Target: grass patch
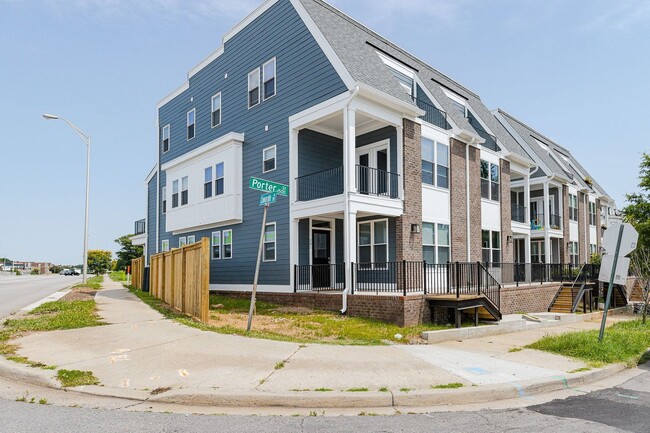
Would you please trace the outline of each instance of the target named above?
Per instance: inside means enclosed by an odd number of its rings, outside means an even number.
[[[433,389],[456,389],[461,388],[465,385],[464,384],[456,382],[452,383],[451,383],[432,386]]]
[[[636,365],[643,360],[643,356],[650,346],[650,323],[643,325],[640,319],[615,323],[607,329],[602,343],[598,342],[598,330],[574,332],[553,336],[546,336],[536,342],[525,347],[545,351],[586,361],[591,367],[599,367],[605,364],[624,362],[629,365]]]
[[[103,275],[99,275],[87,279],[86,283],[81,283],[74,286],[73,287],[77,288],[81,288],[85,287],[90,288],[96,290],[100,290],[101,288],[101,284],[103,283],[104,279]]]
[[[126,275],[124,271],[111,271],[109,275],[110,279],[117,282],[121,282],[126,281]]]
[[[569,371],[568,372],[569,374],[573,373],[577,373],[591,370],[591,368],[589,367],[584,367]]]
[[[367,388],[363,387],[360,387],[356,388],[350,388],[345,391],[347,392],[367,392],[370,390]]]
[[[523,348],[521,347],[513,347],[508,350],[509,353],[519,352],[523,350]]]
[[[320,392],[330,392],[334,390],[327,388],[318,388],[313,391]]]
[[[57,372],[57,379],[61,382],[62,386],[67,387],[73,387],[85,385],[97,385],[101,382],[95,377],[91,371],[69,370],[62,369]]]
[[[413,390],[413,388],[402,387],[404,388],[400,388],[400,392],[407,393]]]
[[[389,388],[384,386],[384,387],[379,388],[379,391],[382,392],[389,392]]]
[[[88,300],[86,301],[57,301],[45,303],[31,311],[29,315],[23,318],[6,320],[4,328],[12,334],[29,331],[46,331],[72,329],[102,325],[102,323],[96,313],[96,306],[95,301]]]
[[[281,369],[285,367],[286,362],[284,360],[279,362],[275,364],[275,370],[277,370]]]

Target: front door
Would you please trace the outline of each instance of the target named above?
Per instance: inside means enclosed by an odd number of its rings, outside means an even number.
[[[330,275],[331,247],[331,232],[326,230],[312,230],[312,283],[314,288],[330,288],[331,286]]]

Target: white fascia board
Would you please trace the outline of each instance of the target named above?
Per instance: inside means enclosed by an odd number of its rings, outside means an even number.
[[[420,79],[416,73],[415,78],[416,84],[420,87],[428,98],[438,106],[441,107],[443,106],[431,93],[427,87]],[[447,122],[451,125],[452,129],[458,129],[458,127],[450,116],[446,117]],[[417,92],[416,97],[417,99]],[[443,111],[445,110],[440,110]]]
[[[473,132],[465,129],[459,128],[454,128],[451,132],[450,137],[458,140],[467,144],[478,148],[480,144],[483,144],[486,140]]]
[[[157,163],[152,169],[145,179],[145,186],[148,186],[149,183],[152,179],[157,173]]]
[[[359,89],[359,94],[375,102],[385,105],[393,110],[400,112],[405,117],[413,120],[425,114],[425,111],[419,108],[415,105],[401,100],[395,97],[391,96],[368,85],[361,83],[356,83],[356,85]]]
[[[185,91],[189,89],[189,81],[187,81],[184,83],[172,92],[162,99],[157,103],[157,109],[159,109],[166,104],[181,94]]]
[[[224,53],[224,46],[222,45],[218,48],[208,56],[198,63],[195,67],[191,69],[188,73],[187,79],[189,80],[191,78],[208,65],[219,57]]]
[[[496,110],[494,110],[493,113],[495,117],[502,125],[528,154],[533,158],[533,160],[537,166],[540,166],[545,173],[549,174],[552,172],[549,168],[539,157],[531,148],[528,144],[517,132],[510,124],[506,118],[500,113]]]
[[[263,3],[230,30],[226,32],[222,40],[224,44],[252,22],[274,5],[279,1],[277,0],[268,0]]]
[[[303,128],[311,123],[315,121],[321,121],[328,117],[341,111],[348,102],[351,95],[351,91],[346,91],[341,94],[306,109],[289,117],[289,121],[290,129],[296,129]]]
[[[299,0],[289,0],[310,32],[346,86],[350,91],[355,87],[355,81],[352,76],[331,46],[321,31]]]
[[[208,152],[212,151],[220,147],[238,143],[243,145],[244,139],[244,134],[240,133],[231,132],[213,141],[201,146],[196,149],[162,165],[161,170],[165,171],[193,160]]]
[[[535,162],[517,154],[511,152],[504,148],[502,151],[504,158],[512,162],[529,169],[536,166]]]

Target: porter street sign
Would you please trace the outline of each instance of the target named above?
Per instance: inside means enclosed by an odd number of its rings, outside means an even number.
[[[276,193],[281,196],[288,196],[289,192],[289,186],[287,185],[269,181],[253,177],[250,178],[249,187],[251,189],[261,191],[268,193]]]

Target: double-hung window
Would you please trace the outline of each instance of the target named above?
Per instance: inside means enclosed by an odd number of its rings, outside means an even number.
[[[422,137],[422,182],[442,188],[449,188],[449,149],[447,145]]]
[[[221,125],[221,92],[211,97],[211,127],[215,127]]]
[[[231,259],[233,255],[232,242],[233,242],[232,237],[232,230],[224,230],[223,233],[223,240],[222,238],[223,246],[223,258],[226,259]]]
[[[575,265],[577,265],[579,260],[579,255],[578,242],[575,242],[571,241],[570,243],[569,241],[569,246],[570,264]]]
[[[596,244],[590,244],[589,247],[590,256],[591,256],[598,253],[598,249]]]
[[[162,240],[161,243],[161,250],[162,252],[166,252],[169,251],[170,247],[169,240]]]
[[[589,202],[589,223],[592,227],[596,225],[596,203],[594,202]]]
[[[212,259],[214,260],[221,259],[221,233],[222,232],[218,231],[216,232],[212,232],[211,244],[212,246]]]
[[[577,195],[571,194],[569,194],[569,219],[573,221],[578,221],[578,204]]]
[[[482,230],[482,258],[483,262],[488,263],[493,263],[498,264],[501,260],[501,243],[500,232],[496,231]]]
[[[180,237],[178,240],[178,245],[180,249],[186,245],[187,245],[187,238],[185,237]]]
[[[168,124],[162,128],[162,152],[164,153],[170,150],[170,125]]]
[[[195,117],[196,115],[196,111],[197,110],[193,109],[187,113],[187,140],[190,140],[194,138],[195,134],[195,125],[196,121]]]
[[[175,208],[179,206],[179,180],[174,180],[172,186],[172,208]]]
[[[276,59],[274,58],[264,64],[262,69],[263,77],[264,99],[265,100],[270,98],[276,94]]]
[[[248,74],[248,107],[251,108],[259,104],[260,102],[260,67],[256,68]]]
[[[167,204],[166,187],[162,187],[162,194],[161,192],[162,198],[162,213],[165,214],[167,210]]]
[[[436,264],[447,263],[449,260],[450,242],[449,229],[449,225],[447,224],[423,223],[422,227],[423,241],[423,260],[429,264]]]
[[[481,190],[481,197],[487,199],[495,201],[499,201],[499,196],[500,176],[499,165],[487,162],[481,159],[480,164]]]
[[[188,203],[188,177],[186,176],[181,179],[181,206],[189,204]]]
[[[374,263],[388,263],[388,220],[376,220],[378,221],[362,222],[358,224],[358,251],[359,263],[363,263],[367,264]]]
[[[191,235],[187,237],[187,244],[194,244],[195,242],[195,235]]]
[[[205,168],[204,173],[204,198],[206,199],[212,197],[212,190],[213,182],[212,184],[213,179],[212,172],[212,166]]]
[[[272,261],[276,261],[276,223],[275,222],[271,223],[267,223],[265,227],[264,237],[263,254],[263,259],[265,262]]]
[[[263,150],[263,173],[272,171],[276,169],[276,146],[274,145]]]
[[[215,165],[215,183],[214,192],[215,196],[224,194],[224,163],[222,162]]]

